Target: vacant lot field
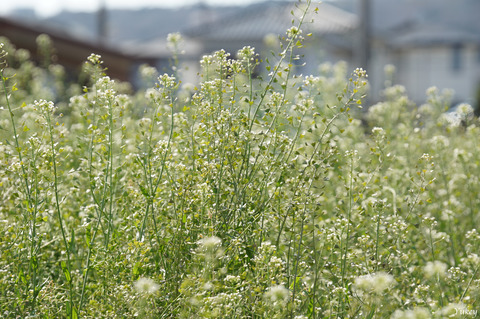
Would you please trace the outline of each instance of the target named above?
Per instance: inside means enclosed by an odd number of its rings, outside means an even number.
[[[345,64],[321,66],[319,76],[295,76],[292,64],[302,40],[301,23],[284,35],[282,52],[271,60],[263,80],[252,76],[259,58],[251,47],[244,47],[234,59],[222,50],[204,58],[197,85],[182,84],[176,75],[159,75],[153,67],[142,67],[143,80],[152,87],[132,94],[128,85],[111,80],[102,68],[101,56],[91,55],[84,66],[90,82],[84,87],[66,82],[63,67],[49,63],[36,67],[26,51],[13,48],[5,38],[1,49],[0,176],[0,318],[438,318],[475,318],[480,300],[479,258],[480,128],[471,106],[464,103],[448,114],[449,96],[432,87],[426,94],[426,103],[414,106],[402,86],[386,86],[383,101],[362,110],[368,85],[366,72],[358,69],[348,76]]]

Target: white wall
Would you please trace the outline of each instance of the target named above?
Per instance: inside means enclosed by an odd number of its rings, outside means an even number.
[[[463,101],[474,103],[473,99],[480,79],[480,61],[478,57],[478,48],[474,46],[465,46],[460,49],[460,66],[456,71],[453,66],[453,48],[449,46],[438,46],[434,47],[427,47],[406,49],[399,51],[399,56],[397,68],[398,76],[398,83],[406,86],[410,98],[418,103],[425,101],[425,93],[426,89],[432,86],[437,86],[440,90],[449,88],[455,90],[454,100],[459,102]]]

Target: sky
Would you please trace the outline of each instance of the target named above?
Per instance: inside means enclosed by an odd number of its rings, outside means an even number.
[[[260,0],[12,0],[1,0],[0,11],[0,15],[5,15],[16,9],[34,9],[37,15],[44,17],[55,15],[63,10],[76,11],[93,11],[98,9],[102,1],[106,3],[107,8],[119,8],[138,9],[148,7],[171,7],[195,4],[201,2],[214,5],[232,5],[253,3]]]

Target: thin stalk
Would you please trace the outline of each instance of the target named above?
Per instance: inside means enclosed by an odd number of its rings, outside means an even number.
[[[166,161],[170,148],[173,136],[174,122],[174,105],[173,92],[171,92],[170,97],[171,117],[170,130],[167,145],[165,152],[158,169],[157,170],[158,176],[153,186],[150,191],[150,197],[155,195],[162,179]],[[147,220],[149,215],[147,210],[144,216],[139,234],[139,238],[143,238],[146,227]],[[151,211],[151,214],[153,214],[153,205]]]
[[[31,236],[30,257],[30,266],[32,274],[33,294],[32,307],[32,311],[35,311],[36,299],[39,292],[37,290],[37,275],[38,261],[37,254],[36,250],[39,248],[36,239],[36,221],[38,212],[39,200],[38,195],[39,191],[38,186],[38,174],[36,164],[36,157],[33,145],[32,148],[32,158],[34,182],[32,186],[35,190],[34,201],[33,213],[31,219],[31,226],[32,232]]]
[[[378,258],[379,240],[380,219],[380,215],[378,213],[377,217],[376,234],[375,252],[375,271],[378,271],[378,266],[379,262]]]
[[[294,271],[293,286],[292,299],[292,306],[291,317],[293,318],[295,308],[294,305],[297,285],[296,284],[297,275],[298,271],[298,267],[300,259],[300,250],[303,243],[303,235],[304,231],[305,217],[307,210],[307,204],[309,196],[306,196],[306,197],[303,204],[303,210],[301,218],[300,237],[297,248],[295,264]],[[314,178],[310,178],[309,186],[308,187],[306,191],[306,195],[310,192],[313,182]],[[315,176],[316,174],[317,169],[313,169],[315,170],[311,176]]]
[[[346,283],[345,277],[346,275],[346,268],[348,253],[350,234],[351,214],[353,207],[353,176],[354,156],[352,153],[351,158],[350,172],[349,191],[349,206],[347,212],[347,226],[345,244],[343,255],[341,276],[342,280],[342,285],[345,289]],[[345,304],[346,303],[342,302],[342,312],[346,311],[345,310]],[[347,298],[345,294],[345,302]]]
[[[24,185],[28,201],[31,202],[31,189],[28,181],[27,174],[24,163],[18,138],[14,116],[11,106],[8,92],[6,84],[7,79],[4,75],[4,71],[5,70],[1,69],[2,84],[7,106],[9,113],[11,123],[14,134],[15,148],[19,157],[19,159],[23,175]]]
[[[109,116],[109,123],[108,136],[109,140],[108,159],[108,167],[109,189],[108,187],[109,193],[109,204],[107,236],[106,241],[105,247],[108,252],[108,247],[111,235],[113,231],[113,198],[114,194],[113,183],[113,165],[114,167],[113,158],[113,111],[112,102],[109,98],[108,104]]]
[[[0,70],[0,75],[2,79],[2,85],[5,98],[14,135],[15,146],[19,159],[20,165],[22,172],[22,183],[27,200],[27,212],[30,213],[33,209],[33,213],[30,219],[31,231],[30,259],[29,268],[32,273],[31,277],[33,288],[33,293],[31,307],[32,311],[35,311],[37,293],[37,276],[38,260],[36,257],[36,217],[38,210],[38,178],[36,168],[34,168],[35,186],[35,198],[32,200],[32,191],[31,186],[28,180],[27,173],[24,162],[17,133],[13,110],[12,110],[6,82],[8,78],[5,77],[4,70],[2,67]],[[32,152],[33,154],[33,147]]]
[[[95,205],[95,211],[97,215],[97,221],[93,230],[89,245],[88,246],[87,258],[87,262],[86,266],[84,270],[84,274],[82,282],[82,287],[80,299],[78,308],[78,312],[81,313],[86,291],[86,286],[88,279],[91,263],[91,259],[93,251],[93,245],[95,241],[97,233],[101,225],[101,220],[102,212],[104,208],[102,203],[100,202],[95,193],[94,183],[93,176],[93,150],[95,137],[93,131],[97,125],[96,120],[97,116],[96,111],[97,111],[96,107],[97,103],[94,103],[92,113],[92,134],[89,141],[88,167],[89,171],[88,170],[90,192],[93,201]],[[93,76],[94,84],[97,80],[97,72],[95,72]],[[97,90],[94,90],[95,94],[95,99],[99,98]]]
[[[266,96],[274,81],[284,60],[286,55],[285,53],[290,51],[294,44],[296,39],[297,39],[299,34],[295,34],[290,40],[287,44],[285,49],[281,55],[279,60],[273,70],[273,72],[266,87],[265,88],[260,97],[260,101],[258,103],[256,107],[249,126],[249,132],[251,132],[253,125],[255,121],[255,118],[259,111],[261,106],[262,106]],[[297,28],[300,30],[311,4],[311,0],[307,0],[305,10],[302,15],[298,24]]]
[[[461,299],[460,297],[460,301],[461,303],[464,298],[467,292],[470,287],[472,282],[476,276],[477,273],[480,267],[480,266],[477,266],[477,267],[474,272],[474,273],[470,279],[467,285],[467,286],[462,294]]]
[[[66,267],[70,278],[68,278],[69,289],[70,307],[69,315],[71,318],[74,310],[73,295],[73,288],[71,276],[71,265],[70,248],[67,241],[64,227],[63,223],[63,219],[59,203],[60,202],[58,188],[58,178],[56,158],[56,152],[54,140],[53,127],[50,115],[49,110],[45,110],[45,117],[47,121],[49,131],[50,139],[50,144],[52,152],[52,161],[54,176],[55,207],[58,219],[60,226],[62,237],[66,252],[67,258],[67,263]]]

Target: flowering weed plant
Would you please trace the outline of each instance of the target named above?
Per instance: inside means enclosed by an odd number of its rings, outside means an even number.
[[[468,104],[458,106],[455,114],[445,113],[450,96],[429,88],[426,103],[418,107],[410,101],[404,88],[388,82],[381,102],[361,110],[368,84],[366,71],[358,68],[348,77],[345,64],[321,65],[318,76],[296,76],[293,62],[303,39],[303,18],[310,5],[308,0],[295,24],[280,40],[281,52],[263,64],[253,47],[245,47],[234,57],[222,50],[203,57],[197,85],[187,85],[178,80],[179,65],[172,74],[160,74],[152,67],[143,67],[144,83],[157,79],[150,87],[131,95],[128,86],[108,78],[99,55],[91,55],[85,64],[86,86],[65,85],[63,67],[51,63],[48,37],[38,38],[45,57],[40,67],[31,62],[27,53],[2,39],[0,117],[0,317],[9,318],[436,318],[472,316],[479,309],[480,287],[479,185],[480,157],[478,120]],[[179,55],[180,34],[170,35],[175,62]],[[262,67],[267,68],[263,79],[253,76]]]

